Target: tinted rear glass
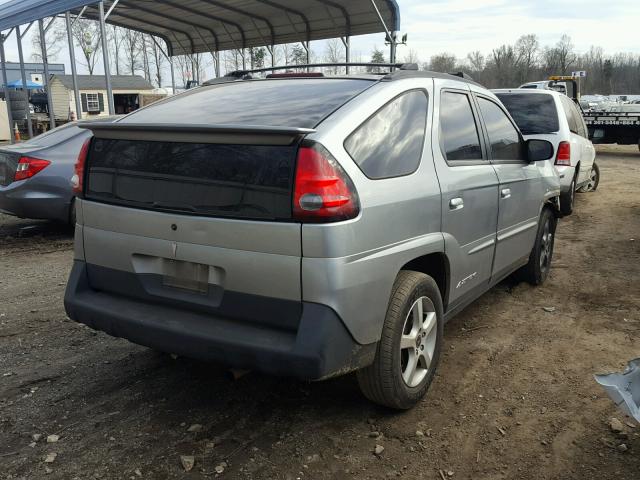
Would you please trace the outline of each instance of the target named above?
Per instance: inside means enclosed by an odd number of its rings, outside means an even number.
[[[262,219],[283,220],[291,218],[291,195],[297,145],[285,146],[229,145],[94,139],[88,160],[86,198],[114,204],[147,209],[199,215]]]
[[[497,93],[498,98],[501,100],[524,135],[543,134],[555,132],[559,131],[559,124],[558,115],[554,100],[551,95],[539,94],[513,94]]]
[[[313,78],[309,79],[287,79],[244,81],[221,84],[198,88],[135,113],[124,119],[122,123],[133,122],[173,123],[187,121],[193,124],[219,124],[283,126],[307,128],[313,128],[324,118],[353,97],[372,85],[374,81],[357,79],[332,79]]]

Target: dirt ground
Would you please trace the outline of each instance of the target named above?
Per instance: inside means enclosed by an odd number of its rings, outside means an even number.
[[[413,410],[399,415],[371,405],[359,393],[353,376],[312,384],[250,373],[234,381],[223,367],[165,355],[93,331],[67,319],[61,302],[72,257],[72,232],[55,225],[0,216],[0,479],[135,479],[140,478],[317,479],[377,479],[388,478],[437,479],[640,479],[640,426],[622,415],[592,378],[595,372],[621,371],[627,361],[640,355],[640,157],[636,147],[599,147],[598,161],[603,176],[598,192],[578,195],[575,214],[559,223],[552,273],[541,289],[505,281],[446,325],[445,352],[429,395]],[[624,422],[624,433],[615,435],[608,425],[612,416]],[[195,467],[187,473],[181,464],[181,456],[195,456]],[[46,443],[47,435],[59,435],[57,443]],[[43,462],[46,455],[58,454],[52,463]],[[377,444],[385,448],[378,456],[373,453]]]

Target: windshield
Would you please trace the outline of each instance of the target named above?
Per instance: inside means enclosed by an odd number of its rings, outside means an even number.
[[[557,132],[559,129],[559,124],[558,115],[553,97],[545,94],[505,93],[498,93],[496,94],[508,110],[511,115],[524,135],[544,134]]]

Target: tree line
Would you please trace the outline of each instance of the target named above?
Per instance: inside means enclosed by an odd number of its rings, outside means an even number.
[[[522,35],[514,44],[502,44],[490,52],[472,51],[462,58],[446,52],[433,55],[426,61],[422,61],[418,52],[411,48],[402,58],[402,62],[418,64],[421,69],[442,72],[464,72],[488,88],[515,87],[527,82],[545,79],[551,75],[569,75],[572,71],[585,70],[588,76],[581,81],[582,94],[640,94],[640,55],[629,53],[606,54],[601,47],[593,46],[586,52],[578,53],[570,37],[564,34],[554,45],[542,45],[535,34]],[[278,45],[270,49],[259,47],[213,53],[175,56],[174,63],[177,85],[184,85],[190,80],[202,81],[215,75],[215,71],[227,72],[237,70],[267,67],[273,63],[277,65],[298,65],[310,62],[340,63],[345,61],[344,47],[339,39],[324,41],[324,51],[318,52],[310,47],[308,52],[299,44]],[[111,73],[118,75],[142,74],[153,86],[169,85],[168,62],[160,47],[149,35],[107,24],[108,42],[110,49]],[[91,75],[102,58],[99,27],[95,21],[80,19],[73,24],[73,36],[76,49],[80,51],[77,60]],[[49,61],[54,60],[65,46],[66,30],[63,23],[56,21],[47,36],[47,49]],[[387,61],[386,52],[374,47],[366,61],[383,64]],[[41,61],[39,34],[37,30],[32,37],[32,60]],[[351,62],[363,62],[363,57],[360,52],[351,52]],[[380,70],[374,67],[353,68],[351,72]],[[327,73],[336,74],[344,72],[342,67],[331,67]]]
[[[563,35],[555,45],[542,46],[537,36],[533,34],[522,35],[514,44],[504,44],[486,54],[479,51],[471,51],[463,59],[449,53],[442,53],[432,56],[428,62],[420,62],[416,53],[411,50],[404,60],[421,64],[421,68],[444,72],[465,72],[475,80],[489,88],[499,88],[516,87],[526,82],[543,80],[552,75],[569,75],[574,71],[586,70],[587,76],[581,80],[581,94],[640,94],[640,55],[629,53],[606,54],[602,47],[592,46],[587,52],[581,53],[577,52],[569,36]]]

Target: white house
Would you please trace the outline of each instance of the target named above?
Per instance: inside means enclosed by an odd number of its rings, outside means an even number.
[[[120,76],[111,76],[111,81],[114,100],[115,114],[125,114],[158,99],[158,96],[153,94],[154,87],[141,76]],[[108,116],[107,94],[105,77],[101,75],[77,75],[79,93],[80,91],[83,118],[94,116]],[[54,114],[57,119],[66,120],[72,116],[77,117],[72,75],[52,75],[50,84]]]

